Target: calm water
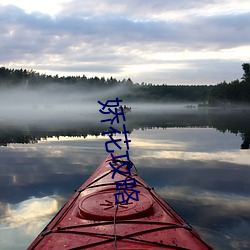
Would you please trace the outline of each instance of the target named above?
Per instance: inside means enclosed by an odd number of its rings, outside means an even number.
[[[141,110],[135,108],[133,112],[127,115],[126,125],[130,133],[130,157],[136,166],[141,177],[150,185],[180,214],[216,249],[250,249],[250,152],[249,148],[250,134],[250,112],[246,110],[203,110],[167,107],[159,107],[155,110]],[[0,239],[1,249],[25,249],[78,187],[88,178],[107,154],[104,145],[107,138],[100,135],[108,126],[100,123],[101,118],[99,114],[94,112],[86,114],[83,119],[81,115],[58,119],[52,119],[53,116],[26,120],[9,118],[0,120],[0,191]]]

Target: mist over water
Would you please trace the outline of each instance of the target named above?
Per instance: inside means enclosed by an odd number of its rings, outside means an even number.
[[[47,119],[52,120],[63,119],[67,119],[67,117],[74,118],[82,119],[84,117],[83,114],[87,114],[95,111],[98,105],[94,103],[94,98],[98,98],[94,92],[90,93],[81,93],[75,89],[70,89],[70,87],[62,86],[53,86],[49,87],[35,89],[5,89],[0,92],[0,105],[1,119],[9,119],[14,120],[33,121]]]
[[[129,97],[129,91],[124,87],[118,86],[111,90],[86,90],[60,84],[60,85],[53,84],[44,87],[34,88],[33,89],[25,87],[21,88],[0,89],[0,122],[6,122],[10,121],[14,123],[23,122],[31,123],[42,122],[70,121],[74,120],[81,121],[89,121],[98,122],[101,115],[98,111],[101,107],[98,101],[105,103],[108,100],[114,100],[122,94],[127,94]],[[121,104],[132,108],[133,112],[139,112],[141,113],[154,111],[155,112],[177,111],[181,109],[184,110],[187,104],[181,103],[169,104],[165,104],[129,102],[127,104],[124,100]],[[97,115],[100,117],[97,119]]]

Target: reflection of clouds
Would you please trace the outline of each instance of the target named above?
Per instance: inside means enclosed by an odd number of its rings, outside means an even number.
[[[168,202],[190,223],[195,226],[198,232],[216,249],[250,249],[250,213],[249,215],[250,207],[250,198],[239,195],[205,191],[198,189],[193,189],[189,187],[168,187],[156,188],[157,193]]]
[[[36,198],[32,198],[24,201],[15,205],[11,204],[5,204],[5,214],[0,219],[0,235],[1,249],[25,249],[34,239],[41,231],[48,222],[52,217],[59,209],[62,202],[60,197],[52,196],[50,197]]]
[[[191,222],[203,226],[212,225],[211,228],[216,228],[218,220],[229,229],[237,235],[244,230],[240,222],[243,215],[248,216],[250,209],[248,177],[250,157],[248,151],[234,150],[235,146],[232,141],[240,141],[237,137],[228,133],[224,134],[211,129],[153,129],[145,131],[134,131],[130,137],[131,141],[130,158],[136,165],[140,175],[148,184],[156,187],[159,194],[168,201],[174,199],[169,203],[174,206],[178,201],[184,212],[180,212],[186,220],[193,216]],[[0,186],[1,190],[0,198],[11,203],[16,203],[33,195],[47,195],[56,194],[69,195],[74,188],[78,188],[90,175],[107,154],[104,143],[108,137],[96,136],[87,138],[67,137],[54,138],[31,145],[12,144],[7,148],[3,148],[0,154],[1,179]],[[29,239],[27,246],[41,230],[48,221],[52,213],[57,210],[56,200],[52,196],[40,199],[33,199],[14,205],[0,204],[0,219],[1,226],[0,242],[5,242],[9,246],[6,239],[10,242],[15,234],[19,242]],[[23,249],[23,246],[10,249]],[[221,249],[230,249],[228,246]]]
[[[248,151],[231,149],[233,145],[241,143],[241,137],[233,135],[229,133],[222,133],[210,128],[169,128],[165,130],[159,129],[155,129],[148,131],[137,130],[133,134],[131,145],[131,153],[136,156],[134,159],[150,158],[155,160],[162,159],[172,159],[208,161],[218,161],[244,165],[249,166],[250,158]]]
[[[146,131],[140,130],[135,130],[132,135],[132,141],[134,145],[147,149],[153,149],[152,145],[155,145],[155,149],[162,150],[176,150],[177,148],[182,151],[201,152],[217,152],[223,150],[231,150],[235,148],[235,144],[241,146],[242,140],[240,136],[236,136],[228,132],[222,133],[214,129],[210,128],[168,128],[166,129],[151,129]]]
[[[194,227],[204,239],[211,244],[214,248],[215,249],[219,249],[223,250],[225,249],[229,250],[230,249],[235,250],[250,249],[250,241],[248,237],[244,238],[235,236],[240,232],[249,232],[250,230],[250,225],[242,226],[240,223],[237,227],[237,225],[234,225],[231,232],[229,228],[228,227],[229,231],[225,232],[221,232],[201,227],[195,225]],[[236,234],[233,233],[236,232]]]
[[[28,200],[26,200],[18,204],[13,205],[11,204],[7,204],[5,212],[5,216],[0,219],[0,223],[3,224],[7,225],[12,228],[19,227],[25,224],[27,224],[26,230],[26,233],[30,233],[33,234],[33,230],[29,230],[33,227],[32,226],[42,219],[52,215],[56,212],[58,211],[58,202],[55,197],[45,197],[41,198],[32,198]]]
[[[190,152],[176,151],[174,150],[170,151],[161,149],[153,148],[150,150],[142,150],[136,147],[133,151],[131,150],[132,159],[143,168],[147,167],[152,168],[152,166],[159,168],[182,168],[180,161],[184,161],[186,164],[190,161],[194,161],[206,163],[213,162],[218,164],[210,164],[208,168],[218,168],[219,163],[224,163],[237,164],[246,167],[250,166],[249,164],[250,160],[250,155],[248,151],[239,150],[229,151],[221,151],[216,153],[214,152]],[[196,167],[200,169],[202,165],[195,164],[192,168]],[[168,164],[171,162],[173,165]],[[235,166],[236,169],[239,166]]]
[[[187,187],[163,187],[156,190],[159,195],[167,200],[170,198],[171,199],[179,200],[187,203],[191,203],[198,204],[202,206],[211,206],[209,207],[216,206],[221,208],[217,212],[217,214],[226,214],[224,215],[232,214],[236,215],[245,214],[249,215],[250,207],[250,198],[248,197],[232,194],[228,194],[216,192],[203,191],[199,189],[196,192],[194,189]]]
[[[151,186],[158,187],[163,187],[167,185],[170,187],[188,187],[199,192],[205,191],[243,196],[248,197],[249,195],[249,186],[250,168],[243,165],[219,161],[208,160],[206,161],[190,160],[166,158],[157,158],[147,156],[149,157],[142,157],[133,158],[135,164],[138,170],[139,175]]]
[[[1,177],[0,186],[1,190],[0,195],[0,200],[8,201],[10,203],[16,203],[27,199],[27,197],[34,196],[57,194],[71,194],[72,190],[78,188],[91,174],[103,160],[107,155],[103,141],[98,139],[94,140],[93,139],[87,140],[83,139],[74,141],[74,137],[71,141],[54,141],[40,142],[36,144],[28,144],[24,146],[19,144],[14,144],[0,152],[0,179]]]
[[[40,175],[45,173],[54,174],[63,174],[86,173],[90,173],[94,170],[107,154],[103,140],[99,138],[95,140],[91,139],[80,139],[71,138],[71,140],[53,141],[40,142],[34,145],[26,145],[14,144],[9,147],[0,164],[1,165],[11,165],[11,167],[4,169],[6,175],[16,175],[16,177],[12,179],[12,185],[19,181],[18,176],[19,170],[16,168],[21,165],[25,166],[22,171],[28,170],[28,176],[31,173]],[[93,159],[95,159],[95,163],[93,165]]]
[[[131,145],[133,147],[140,147],[140,148],[149,150],[154,149],[168,149],[166,150],[180,149],[184,150],[185,149],[185,145],[183,144],[180,145],[180,144],[173,142],[163,142],[161,143],[149,140],[143,139],[143,140],[141,139],[140,141],[132,140]]]
[[[220,161],[237,164],[245,165],[249,166],[250,158],[249,152],[247,151],[238,150],[234,151],[230,151],[210,152],[188,152],[168,151],[152,152],[150,156],[161,159],[163,158],[170,159],[178,159],[189,160],[210,161]]]

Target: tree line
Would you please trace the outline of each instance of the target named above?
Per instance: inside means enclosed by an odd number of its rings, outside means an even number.
[[[241,80],[235,80],[228,83],[225,81],[221,83],[214,86],[211,90],[211,92],[209,96],[209,103],[212,104],[219,104],[223,102],[226,103],[250,103],[250,65],[249,63],[245,63],[241,65],[244,72],[242,77]]]
[[[87,91],[96,89],[100,90],[121,87],[121,93],[119,97],[126,101],[142,101],[165,102],[180,101],[201,102],[209,105],[214,106],[230,103],[250,103],[250,64],[247,63],[242,64],[243,74],[242,78],[228,82],[224,81],[215,85],[169,85],[165,84],[159,85],[154,85],[151,83],[134,83],[130,78],[121,80],[111,77],[106,79],[103,77],[91,77],[89,78],[84,75],[80,76],[64,76],[60,77],[57,75],[54,76],[45,74],[41,74],[33,70],[19,69],[11,69],[3,67],[0,67],[0,87],[13,87],[36,88],[49,85],[55,83],[79,88],[86,92]]]

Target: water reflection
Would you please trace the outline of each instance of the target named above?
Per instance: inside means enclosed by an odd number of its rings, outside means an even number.
[[[0,222],[4,225],[8,225],[12,228],[20,227],[21,226],[25,224],[30,224],[32,220],[33,222],[37,220],[39,222],[41,222],[42,218],[53,214],[58,211],[59,208],[58,203],[55,197],[51,196],[52,197],[35,198],[31,198],[29,199],[16,204],[7,204],[4,210],[5,214],[4,218],[0,220]],[[26,228],[25,232],[30,234],[31,233],[30,228]]]
[[[168,128],[188,128],[193,127],[214,128],[221,132],[225,133],[227,131],[234,134],[239,134],[242,139],[239,145],[239,148],[244,149],[248,149],[250,144],[250,109],[240,110],[200,110],[196,109],[192,110],[180,109],[174,110],[168,109],[147,110],[136,109],[136,106],[132,113],[128,114],[127,117],[126,126],[131,134],[135,129]],[[12,143],[21,143],[25,144],[30,143],[36,143],[40,140],[55,137],[60,138],[60,136],[82,137],[86,137],[89,135],[98,136],[107,128],[106,124],[100,122],[100,115],[97,113],[92,113],[81,116],[77,116],[72,120],[65,121],[53,119],[34,122],[36,121],[5,121],[0,123],[0,145],[6,146]]]
[[[60,201],[60,197],[50,196],[52,197],[35,198],[31,198],[16,204],[3,204],[4,208],[1,214],[0,221],[0,235],[1,249],[22,249],[30,244],[30,239],[36,237],[38,230],[42,230],[46,224],[48,220],[52,218],[62,205]]]
[[[244,133],[246,134],[250,124],[247,117],[244,122],[235,116],[227,117],[218,115],[209,115],[205,112],[198,113],[194,111],[184,115],[180,112],[163,114],[138,114],[137,118],[132,114],[127,118],[126,125],[131,132],[130,156],[137,168],[140,176],[150,185],[190,223],[217,249],[250,249],[250,200],[249,196],[250,190],[249,182],[250,178],[250,157],[249,150],[240,150]],[[104,131],[104,127],[100,127],[100,120],[92,124],[73,123],[51,124],[46,128],[39,126],[29,126],[28,130],[2,129],[0,139],[5,134],[5,143],[9,146],[0,148],[0,240],[2,249],[25,249],[59,208],[72,194],[92,173],[107,154],[104,145],[106,138],[102,136],[94,136]],[[20,138],[24,134],[37,140],[35,144],[21,144],[14,138]]]

